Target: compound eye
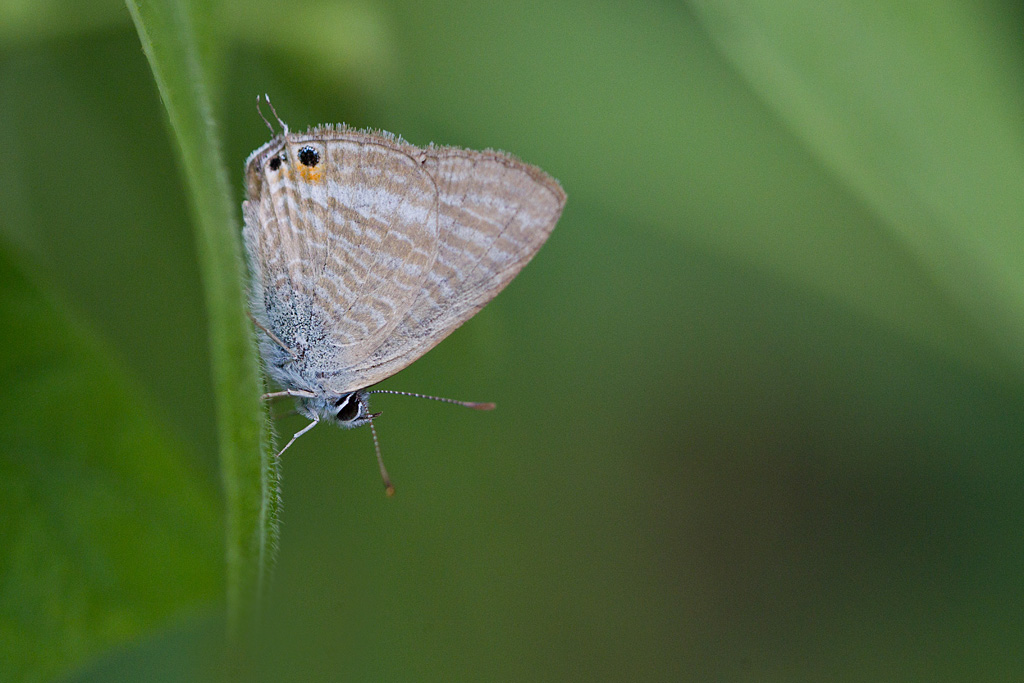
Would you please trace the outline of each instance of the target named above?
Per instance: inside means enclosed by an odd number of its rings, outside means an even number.
[[[360,405],[358,400],[354,397],[349,396],[343,404],[337,414],[337,418],[339,421],[346,422],[354,420],[358,417],[360,410]]]

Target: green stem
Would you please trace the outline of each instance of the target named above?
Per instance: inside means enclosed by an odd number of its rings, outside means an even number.
[[[196,240],[208,314],[221,466],[225,496],[227,612],[230,632],[236,639],[253,626],[276,549],[278,497],[276,461],[269,452],[269,433],[266,410],[260,405],[261,380],[250,324],[245,315],[244,274],[240,252],[238,223],[214,122],[208,86],[213,70],[216,40],[199,41],[200,34],[212,25],[209,5],[178,0],[126,0],[168,114],[193,208]]]

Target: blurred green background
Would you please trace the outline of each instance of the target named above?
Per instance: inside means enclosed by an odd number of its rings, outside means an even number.
[[[499,403],[490,415],[391,396],[375,396],[381,445],[399,494],[382,496],[370,432],[318,427],[283,458],[281,549],[249,675],[257,680],[590,681],[1015,681],[1024,678],[1024,66],[1019,3],[766,0],[276,2],[225,2],[213,19],[222,53],[211,61],[212,92],[237,204],[241,201],[243,161],[269,135],[254,106],[265,91],[293,130],[331,121],[391,130],[414,142],[504,149],[560,178],[570,200],[552,239],[505,293],[439,347],[382,386]],[[127,10],[116,2],[0,1],[0,574],[0,680],[214,680],[220,676],[223,531],[206,321],[187,196],[161,102]],[[287,436],[305,423],[287,416],[276,427]]]

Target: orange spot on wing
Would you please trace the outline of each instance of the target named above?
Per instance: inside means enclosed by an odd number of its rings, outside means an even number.
[[[323,179],[322,170],[318,167],[307,167],[300,164],[298,168],[300,176],[304,181],[311,183],[320,183]]]

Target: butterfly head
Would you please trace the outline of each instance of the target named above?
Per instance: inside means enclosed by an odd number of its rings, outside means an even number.
[[[319,396],[307,398],[299,398],[298,411],[311,419],[320,419],[332,422],[344,428],[352,428],[364,425],[372,421],[379,414],[370,414],[368,406],[368,398],[366,393],[363,389],[344,394],[332,396]]]

